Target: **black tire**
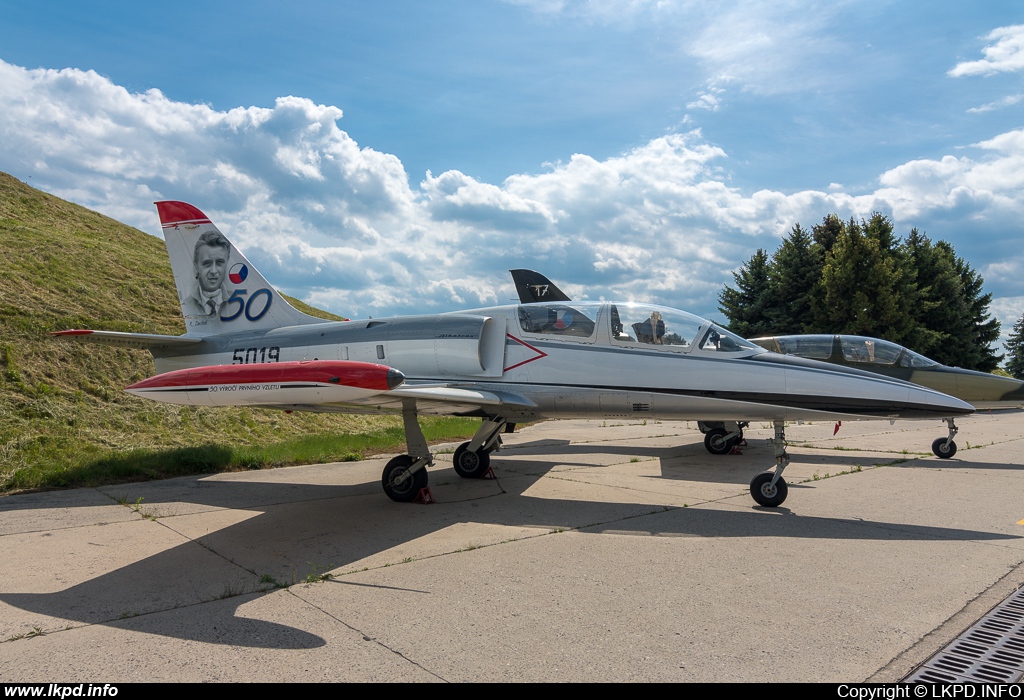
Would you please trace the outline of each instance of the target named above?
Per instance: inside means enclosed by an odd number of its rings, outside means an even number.
[[[759,505],[766,507],[777,507],[785,501],[788,495],[788,486],[781,476],[774,486],[770,484],[775,475],[771,472],[764,472],[754,477],[750,484],[750,494]]]
[[[957,446],[955,442],[950,440],[947,447],[946,442],[948,438],[939,438],[932,442],[932,452],[938,457],[944,459],[948,459],[954,456],[957,450]]]
[[[704,441],[705,447],[711,454],[722,455],[729,454],[732,450],[735,443],[735,439],[724,439],[728,433],[723,428],[717,428],[711,430],[705,434]]]
[[[397,502],[412,502],[422,489],[428,486],[428,475],[425,467],[411,474],[411,478],[406,478],[398,483],[396,481],[415,461],[408,455],[401,455],[389,461],[382,472],[382,486],[387,496]]]
[[[468,448],[470,443],[466,442],[459,446],[456,450],[453,457],[453,465],[455,470],[458,475],[464,478],[481,478],[486,474],[489,468],[490,459],[489,454],[481,449],[474,453],[469,451]]]

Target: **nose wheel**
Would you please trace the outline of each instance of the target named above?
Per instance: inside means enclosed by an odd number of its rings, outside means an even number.
[[[780,476],[776,481],[774,472],[765,472],[754,477],[750,484],[750,494],[758,504],[765,507],[777,507],[785,501],[788,495],[788,485]]]
[[[948,426],[948,436],[945,438],[939,438],[933,441],[931,448],[933,453],[938,457],[944,459],[948,459],[955,455],[957,450],[957,446],[953,439],[958,431],[953,418],[944,419]]]
[[[789,456],[785,449],[784,423],[777,420],[774,424],[775,430],[775,437],[770,441],[774,448],[776,463],[775,472],[764,472],[754,477],[750,484],[750,493],[755,502],[764,507],[778,507],[785,501],[788,495],[788,486],[782,477],[783,471],[789,463]]]

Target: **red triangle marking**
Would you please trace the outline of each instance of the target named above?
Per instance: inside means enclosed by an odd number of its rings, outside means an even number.
[[[516,364],[503,369],[503,373],[542,358],[548,356],[546,353],[518,338],[507,333],[507,337],[529,349],[538,354],[536,355]]]

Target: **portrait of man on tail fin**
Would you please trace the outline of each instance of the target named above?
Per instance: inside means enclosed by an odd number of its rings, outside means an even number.
[[[193,259],[196,281],[195,288],[191,296],[184,301],[183,306],[186,316],[198,316],[219,318],[221,309],[228,298],[224,286],[227,276],[228,263],[231,247],[227,239],[217,231],[205,231],[199,238],[194,248]]]

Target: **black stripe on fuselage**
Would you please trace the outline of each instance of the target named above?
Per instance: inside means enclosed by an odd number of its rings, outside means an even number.
[[[973,411],[938,407],[925,404],[823,396],[797,396],[780,393],[670,389],[659,387],[531,382],[516,382],[515,386],[546,387],[573,390],[646,393],[651,395],[686,396],[807,410],[885,418],[896,415],[900,417],[937,417],[967,414]],[[482,388],[501,387],[507,391],[511,389],[510,384],[499,384],[495,385],[473,382],[473,386]],[[408,378],[407,381],[437,381],[429,379]]]

